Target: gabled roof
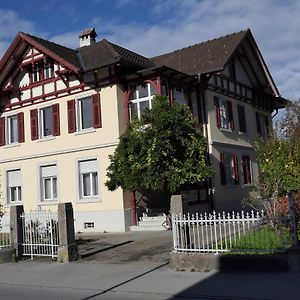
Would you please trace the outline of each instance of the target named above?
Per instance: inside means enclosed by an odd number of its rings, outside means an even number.
[[[190,75],[204,74],[222,70],[238,46],[248,33],[248,30],[245,30],[218,38],[200,43],[152,58],[152,59],[156,65],[165,65]]]
[[[273,79],[270,73],[252,34],[249,28],[242,31],[230,34],[211,40],[206,41],[201,43],[158,56],[152,58],[153,62],[158,66],[164,65],[189,75],[194,75],[205,74],[222,71],[232,58],[242,44],[247,40],[253,50],[256,61],[262,71],[265,80],[271,88],[275,96],[279,96],[279,92]]]
[[[77,49],[80,55],[82,62],[83,66],[83,70],[88,70],[93,69],[112,64],[122,62],[130,64],[135,65],[142,68],[149,68],[154,66],[154,63],[149,59],[143,56],[110,42],[105,39],[100,41],[89,46],[85,46]]]

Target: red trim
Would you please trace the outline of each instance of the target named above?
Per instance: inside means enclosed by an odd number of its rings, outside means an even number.
[[[60,118],[59,103],[57,103],[52,105],[52,117],[53,135],[55,136],[59,136],[60,134]]]
[[[4,146],[5,144],[5,117],[1,117],[0,120],[0,146]]]
[[[41,45],[37,42],[27,35],[21,32],[22,33],[19,33],[22,38],[36,48],[42,52],[46,54],[65,67],[66,67],[75,72],[76,73],[78,73],[78,69],[76,67],[65,60],[48,49]]]
[[[232,154],[233,164],[235,184],[239,184],[239,172],[238,163],[238,159],[236,154],[233,154],[233,156]]]
[[[93,127],[96,128],[100,128],[102,127],[101,112],[101,108],[100,95],[101,94],[97,93],[93,95],[92,94],[93,112]]]
[[[21,143],[25,141],[24,123],[24,114],[25,113],[21,112],[17,114],[18,133],[18,142]]]
[[[74,133],[76,130],[76,116],[75,101],[74,99],[67,101],[67,105],[68,123],[68,133]]]
[[[34,110],[30,110],[30,115],[31,131],[31,140],[37,140],[38,138],[38,110],[36,109],[32,109]]]

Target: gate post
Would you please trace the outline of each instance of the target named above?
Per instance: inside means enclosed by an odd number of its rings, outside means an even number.
[[[74,222],[72,203],[62,203],[58,204],[58,225],[59,235],[58,258],[58,262],[67,262],[72,261],[78,259],[78,250],[77,245],[75,241]]]
[[[23,253],[23,233],[21,216],[24,212],[24,210],[23,205],[18,205],[16,206],[11,206],[10,209],[10,222],[11,242],[11,246],[15,249],[16,253],[16,257],[20,259],[22,257]]]

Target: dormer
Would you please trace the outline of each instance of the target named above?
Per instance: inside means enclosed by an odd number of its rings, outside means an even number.
[[[96,38],[97,34],[96,33],[95,28],[88,28],[81,32],[79,36],[80,42],[80,47],[86,46],[90,46],[92,44],[96,42]]]

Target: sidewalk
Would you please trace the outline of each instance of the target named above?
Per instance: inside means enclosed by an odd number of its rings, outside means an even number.
[[[153,265],[129,263],[119,264],[110,264],[82,261],[66,264],[62,264],[55,262],[41,262],[24,261],[14,264],[1,264],[0,281],[0,299],[41,299],[45,300],[50,299],[94,299],[205,299],[249,299],[287,300],[299,299],[300,291],[299,279],[300,273],[221,273],[213,272],[203,273],[175,272],[170,269],[168,265]]]

